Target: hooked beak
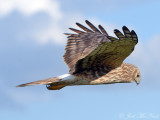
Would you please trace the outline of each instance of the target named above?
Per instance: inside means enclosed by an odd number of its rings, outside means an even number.
[[[136,78],[135,81],[138,86],[139,84],[141,79],[140,78]]]

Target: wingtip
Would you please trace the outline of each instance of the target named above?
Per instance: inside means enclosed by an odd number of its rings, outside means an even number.
[[[86,20],[85,20],[86,23],[90,21]]]
[[[122,29],[124,31],[131,31],[125,26],[123,26]]]
[[[85,20],[86,24],[88,25],[92,25],[92,24],[89,20]]]
[[[73,28],[67,28],[73,31],[76,29]]]
[[[72,33],[62,33],[65,35],[72,35]]]
[[[131,34],[133,39],[138,43],[138,37],[135,31],[133,30],[132,29]]]
[[[136,32],[133,30],[130,32],[136,35]]]
[[[121,28],[124,29],[128,29],[125,25]]]
[[[100,25],[98,25],[99,28],[104,28]]]
[[[114,29],[114,32],[119,32],[119,30],[118,29]]]
[[[81,24],[77,22],[74,24],[79,25]]]

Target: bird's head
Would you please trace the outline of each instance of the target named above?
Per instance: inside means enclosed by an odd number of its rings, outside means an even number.
[[[139,70],[137,68],[137,71],[135,75],[135,79],[134,79],[138,86],[139,82],[140,84],[141,79],[141,75]]]

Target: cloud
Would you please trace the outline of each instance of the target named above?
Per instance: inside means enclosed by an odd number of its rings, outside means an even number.
[[[64,33],[64,31],[63,26],[62,26],[59,24],[55,24],[51,23],[47,28],[39,30],[40,31],[36,31],[33,35],[33,39],[34,37],[35,39],[38,43],[45,44],[51,42],[55,44],[64,44],[65,40],[66,42],[65,38],[66,39],[63,33]]]
[[[70,27],[74,26],[75,22],[79,22],[85,25],[84,20],[86,19],[85,15],[76,11],[75,12],[71,11],[70,12],[62,10],[67,6],[63,4],[66,2],[65,1],[47,0],[0,0],[0,17],[3,17],[8,15],[14,11],[16,11],[20,13],[25,16],[32,16],[26,19],[29,19],[37,13],[44,13],[49,16],[48,17],[49,20],[47,21],[44,20],[42,26],[37,26],[36,24],[40,21],[35,21],[32,26],[31,24],[32,28],[28,31],[22,32],[18,32],[20,33],[19,37],[22,38],[30,37],[36,41],[41,44],[46,44],[51,42],[57,44],[65,44],[66,42],[66,36],[62,34],[67,32],[71,32],[67,28]],[[110,35],[114,36],[113,31],[113,29],[118,28],[120,27],[114,25],[94,18],[90,18],[89,20],[94,24],[96,25],[101,24],[108,31]],[[100,4],[105,5],[101,3],[107,3],[103,0],[99,1],[95,0],[94,5]],[[74,6],[67,4],[70,9],[70,10],[74,9]],[[128,4],[125,0],[124,1],[122,0],[123,3]],[[111,2],[108,3],[112,4],[115,3],[115,1]],[[114,6],[118,5],[119,7],[119,5],[116,1],[116,4],[114,4]],[[74,5],[77,6],[76,10],[80,9],[78,7],[80,6]],[[77,2],[74,3],[70,1],[73,5],[77,3],[78,4]],[[61,6],[63,5],[63,9]],[[93,7],[94,9],[95,11],[95,7]],[[102,7],[105,8],[107,7]]]
[[[62,33],[70,32],[72,32],[68,30],[68,27],[70,27],[74,26],[75,22],[79,22],[84,24],[85,16],[79,13],[66,14],[66,13],[64,10],[62,13],[61,9],[60,2],[55,0],[12,0],[0,0],[0,17],[3,17],[9,15],[14,11],[21,13],[21,15],[25,16],[30,16],[30,17],[26,19],[32,19],[31,17],[38,13],[42,12],[49,16],[48,17],[49,21],[46,22],[44,19],[43,24],[44,25],[40,26],[35,25],[39,21],[35,21],[35,22],[31,24],[35,24],[33,25],[29,25],[33,27],[27,32],[27,29],[25,29],[25,32],[21,32],[20,30],[18,37],[24,39],[29,37],[41,44],[46,44],[51,42],[57,44],[65,44],[66,42],[66,36]],[[93,22],[93,24],[104,23],[103,25],[107,25],[107,27],[109,31],[109,33],[114,33],[110,30],[113,30],[114,27],[109,27],[113,25],[105,23],[99,20],[94,20],[96,19],[91,18],[91,22]]]
[[[59,7],[59,3],[57,1],[53,0],[0,0],[0,17],[5,16],[9,14],[13,11],[16,10],[25,15],[29,16],[34,14],[38,12],[44,12],[46,13],[55,19],[59,20],[62,16],[62,14]]]
[[[27,33],[26,29],[25,32],[18,32],[20,33],[18,36],[23,39],[25,39],[25,37],[29,37],[34,39],[38,42],[43,44],[52,41],[56,43],[62,43],[62,40],[64,40],[64,36],[62,35],[63,31],[63,27],[61,25],[60,21],[63,15],[60,9],[60,3],[55,0],[0,0],[0,16],[1,18],[6,16],[15,11],[19,13],[25,17],[30,16],[28,19],[32,20],[32,16],[33,16],[37,13],[45,13],[50,18],[49,23],[45,23],[47,21],[43,21],[46,25],[38,26],[37,25],[35,26],[39,21],[37,21],[31,24],[35,24],[30,26],[32,26],[32,28]],[[35,28],[36,27],[38,28]]]

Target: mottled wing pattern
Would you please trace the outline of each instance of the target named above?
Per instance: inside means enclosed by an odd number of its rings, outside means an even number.
[[[92,24],[88,21],[86,19],[86,23],[91,29],[91,30],[80,24],[81,23],[76,23],[76,25],[80,27],[83,31],[82,31],[72,28],[69,29],[79,34],[67,34],[69,33],[65,34],[68,35],[68,41],[65,49],[66,51],[66,52],[63,57],[64,57],[64,61],[66,62],[70,69],[70,72],[71,74],[75,72],[75,66],[78,60],[85,58],[88,54],[89,54],[96,48],[101,44],[105,42],[109,42],[111,41],[107,38],[108,34],[105,30],[101,25],[98,26],[100,30],[99,30]]]
[[[123,28],[124,36],[119,30],[115,29],[114,32],[118,38],[115,38],[111,36],[107,36],[108,39],[112,41],[110,42],[104,42],[99,45],[90,53],[84,58],[77,61],[75,68],[75,73],[85,73],[85,71],[92,71],[92,75],[96,73],[101,75],[104,70],[110,70],[120,66],[126,57],[127,57],[131,54],[134,49],[134,48],[138,41],[138,38],[136,34],[132,29],[131,33],[128,28],[124,26]]]

